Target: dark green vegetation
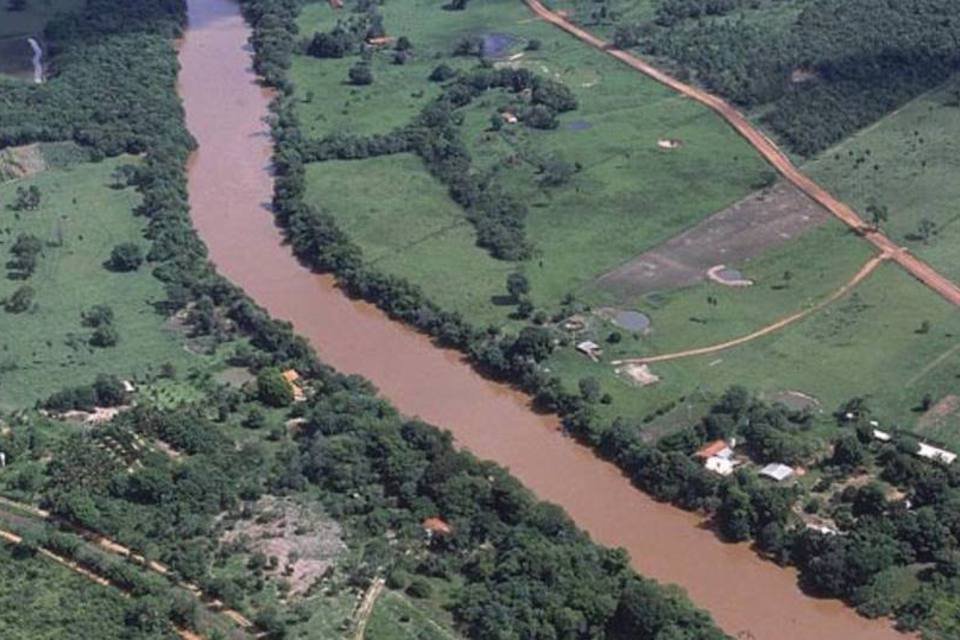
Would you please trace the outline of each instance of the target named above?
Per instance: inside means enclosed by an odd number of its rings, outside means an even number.
[[[262,50],[261,66],[281,70],[273,79],[287,94],[276,103],[277,166],[279,174],[275,204],[297,253],[311,267],[335,273],[348,290],[452,347],[461,348],[481,370],[530,392],[541,407],[560,413],[570,431],[621,466],[643,490],[686,508],[713,514],[718,530],[729,539],[755,539],[771,558],[800,567],[806,589],[855,604],[866,615],[895,614],[904,628],[923,628],[933,638],[954,634],[957,586],[950,566],[938,560],[957,546],[956,528],[927,547],[917,531],[954,513],[954,471],[914,459],[910,436],[904,431],[893,445],[878,447],[862,425],[840,425],[814,399],[805,411],[753,400],[741,391],[723,396],[709,416],[693,429],[689,427],[706,398],[716,399],[732,379],[761,390],[767,399],[785,399],[790,388],[817,395],[829,409],[854,394],[874,392],[869,402],[886,429],[891,423],[921,427],[918,417],[953,389],[956,311],[892,266],[884,266],[826,313],[818,313],[775,336],[718,355],[654,366],[664,381],[642,390],[615,374],[608,363],[612,357],[669,352],[737,337],[817,301],[849,279],[869,257],[869,249],[836,223],[759,257],[746,271],[759,285],[748,290],[722,289],[713,283],[652,296],[640,302],[655,320],[651,335],[633,335],[596,319],[588,306],[550,283],[581,283],[573,267],[553,279],[540,271],[553,255],[532,221],[540,216],[564,237],[556,245],[579,259],[579,223],[555,216],[562,187],[541,205],[529,207],[525,232],[533,244],[533,258],[503,266],[469,247],[471,235],[448,198],[441,198],[445,182],[403,177],[417,169],[404,120],[439,107],[447,119],[442,121],[494,144],[526,150],[555,134],[535,132],[521,122],[489,119],[497,104],[511,105],[509,91],[500,104],[475,96],[459,121],[448,92],[499,67],[481,54],[480,71],[471,58],[479,52],[471,34],[497,31],[514,5],[476,2],[461,12],[464,48],[436,57],[444,14],[421,8],[427,19],[409,20],[410,8],[394,9],[388,2],[365,19],[413,43],[414,60],[395,65],[356,37],[335,56],[317,60],[291,50]],[[721,436],[746,436],[747,471],[726,479],[709,473],[689,456],[703,441]],[[495,167],[470,135],[463,134],[475,174],[502,181],[507,193],[525,194],[520,202],[536,202],[543,187],[541,173],[501,170],[483,174],[479,167]],[[562,322],[576,311],[588,317],[588,335],[608,352],[595,364],[573,351]],[[776,461],[806,466],[812,471],[800,485],[782,488],[757,480],[754,465]],[[340,78],[352,59],[365,58],[376,70],[373,84],[362,89],[333,89],[328,78]],[[881,478],[887,491],[882,505],[863,506],[877,494],[874,486],[859,499],[857,491],[830,491],[855,477]],[[300,26],[334,35],[338,30],[325,4],[308,4]],[[551,60],[568,54],[550,31],[510,23],[510,32],[535,33]],[[848,535],[832,536],[805,527],[818,521],[801,517],[802,507],[821,515]],[[597,198],[581,219],[601,224],[614,208]],[[571,171],[555,166],[548,174],[587,189],[574,164]],[[867,121],[861,113],[846,128],[830,130],[818,144],[827,144]],[[943,67],[932,66],[897,102],[939,77]],[[513,316],[508,322],[483,298],[496,295]],[[417,50],[427,52],[429,75],[415,76]],[[616,304],[584,289],[577,291],[587,302]],[[569,162],[582,147],[555,143]],[[578,95],[578,117],[597,88]],[[947,426],[935,433],[953,445],[957,442]],[[932,496],[922,486],[932,478],[941,485]],[[589,252],[602,255],[611,244],[596,243]],[[890,466],[910,467],[909,475],[896,475]],[[303,33],[303,52],[317,39]],[[470,113],[474,103],[488,104],[483,113]],[[417,144],[432,134],[415,128]],[[408,190],[416,199],[404,205],[400,196]],[[386,131],[375,116],[388,111]],[[660,175],[648,157],[642,167]],[[457,287],[461,271],[472,283]],[[523,272],[525,286],[508,275]],[[794,18],[786,5],[778,16]],[[416,235],[411,220],[428,233]],[[346,184],[351,196],[336,195]],[[932,318],[918,321],[917,309]]]
[[[762,553],[778,563],[798,566],[802,585],[812,593],[845,599],[866,616],[895,615],[902,629],[923,629],[925,638],[952,638],[960,628],[956,611],[960,598],[960,582],[958,570],[960,475],[957,468],[917,458],[917,441],[909,432],[897,433],[888,444],[873,437],[872,412],[861,398],[840,406],[835,416],[841,432],[830,448],[812,449],[806,434],[817,427],[810,413],[760,403],[741,388],[731,388],[697,425],[662,439],[656,448],[645,447],[626,424],[617,424],[596,443],[602,453],[630,472],[635,482],[657,497],[686,508],[709,510],[720,534],[732,541],[754,540]],[[733,437],[746,442],[739,450],[755,463],[783,462],[808,464],[808,473],[800,482],[778,485],[758,478],[750,466],[725,479],[715,476],[689,457],[708,440]]]
[[[155,640],[176,638],[171,632],[142,631],[126,624],[126,618],[135,614],[133,605],[112,588],[96,585],[47,559],[35,556],[28,549],[3,546],[0,550],[0,634],[8,640],[57,640],[67,637],[79,640],[99,640],[109,638],[151,639]]]
[[[398,415],[361,380],[339,376],[319,363],[307,345],[215,274],[190,226],[183,171],[191,145],[174,92],[176,64],[172,41],[184,22],[182,2],[90,0],[83,12],[54,20],[46,31],[58,73],[42,86],[11,85],[0,108],[0,146],[74,140],[96,161],[11,182],[11,231],[11,265],[17,289],[9,322],[51,311],[59,321],[76,324],[85,359],[146,343],[131,325],[131,310],[148,305],[154,314],[144,319],[144,335],[163,339],[158,353],[132,353],[115,364],[81,361],[69,377],[30,362],[62,390],[31,388],[52,416],[26,409],[26,391],[10,402],[18,411],[4,414],[0,442],[8,464],[0,476],[3,494],[52,510],[50,522],[6,504],[0,507],[2,525],[25,535],[24,562],[45,562],[38,549],[48,548],[107,578],[133,596],[123,609],[109,602],[97,622],[99,638],[167,638],[175,623],[213,637],[251,635],[204,609],[171,580],[189,580],[251,617],[264,637],[337,637],[352,631],[348,604],[354,594],[388,572],[391,589],[404,591],[419,614],[469,637],[662,638],[718,639],[724,636],[682,596],[632,574],[624,554],[593,545],[558,508],[538,502],[502,469],[454,449],[449,435]],[[295,592],[297,547],[281,558],[240,532],[272,523],[263,501],[280,499],[314,507],[316,521],[296,523],[308,535],[314,526],[330,535],[329,565]],[[258,67],[277,81],[296,6],[281,0],[245,3],[248,16],[257,27]],[[76,526],[99,532],[172,569],[170,581],[80,539]],[[118,233],[100,235],[91,249],[72,226],[51,236],[47,226],[85,211],[87,194],[101,225]],[[134,405],[106,423],[79,425],[60,421],[60,411]],[[57,287],[80,287],[85,300],[67,315],[43,294]],[[63,622],[31,619],[32,607],[6,613],[32,638]],[[298,369],[309,398],[291,405],[293,393],[279,372]],[[136,358],[147,360],[130,392],[116,375],[96,375],[103,370],[126,376]],[[423,520],[441,516],[453,530],[427,537]],[[63,326],[36,329],[53,350]],[[27,589],[44,589],[43,575],[22,572]],[[184,343],[211,356],[170,355]],[[56,615],[75,616],[77,634],[89,624],[67,607]],[[70,271],[51,268],[68,258],[78,261]],[[165,317],[180,337],[158,330]]]
[[[960,6],[943,0],[910,0],[903,2],[884,0],[645,0],[638,2],[607,1],[574,3],[576,19],[584,24],[606,27],[620,47],[635,47],[641,52],[674,61],[705,86],[750,109],[758,107],[761,120],[801,155],[819,152],[945,80],[960,61],[956,42],[960,32]]]

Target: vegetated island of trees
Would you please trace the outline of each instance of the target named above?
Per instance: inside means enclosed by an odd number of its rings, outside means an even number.
[[[960,4],[939,0],[909,0],[894,2],[886,0],[658,0],[653,20],[637,22],[618,17],[616,4],[605,0],[592,4],[583,20],[616,25],[615,42],[620,47],[637,47],[641,52],[674,60],[708,88],[748,108],[768,105],[761,120],[800,154],[812,155],[834,144],[921,93],[943,82],[960,64]]]
[[[177,577],[193,580],[231,603],[265,587],[257,568],[231,581],[213,575],[218,552],[214,536],[219,516],[237,517],[246,504],[264,494],[316,496],[362,546],[365,559],[351,573],[359,586],[387,567],[394,585],[404,586],[404,575],[453,576],[465,584],[450,606],[456,621],[467,637],[661,638],[718,639],[725,636],[681,594],[632,574],[623,552],[602,549],[589,541],[558,508],[539,503],[502,469],[454,449],[450,436],[422,423],[402,419],[361,380],[336,374],[318,362],[308,345],[284,323],[276,322],[214,271],[190,223],[183,169],[192,146],[175,93],[177,63],[173,42],[186,20],[182,0],[89,0],[83,11],[54,21],[48,30],[53,76],[44,86],[13,85],[0,107],[0,146],[71,138],[97,154],[144,153],[144,161],[129,178],[143,198],[135,213],[148,219],[149,250],[134,262],[144,262],[165,285],[164,313],[183,312],[191,332],[221,341],[241,340],[233,362],[260,373],[254,398],[226,386],[210,385],[203,401],[178,409],[136,407],[105,425],[47,446],[43,418],[29,412],[15,417],[0,438],[8,463],[4,489],[22,499],[37,499],[64,522],[105,532],[141,553],[169,564]],[[133,637],[156,635],[160,620],[195,626],[195,610],[174,599],[152,576],[141,576],[124,563],[93,558],[72,533],[45,529],[33,532],[23,552],[46,546],[103,571],[136,596],[127,622]],[[275,449],[255,444],[235,447],[225,430],[239,420],[253,430],[262,423],[256,412],[290,401],[269,382],[278,368],[296,368],[317,393],[290,412],[304,420],[293,438],[284,429],[270,435],[282,442]],[[243,7],[254,26],[259,69],[276,82],[287,61],[298,3],[293,0],[252,0]],[[67,387],[43,404],[53,411],[125,404],[128,395],[118,379],[100,375],[92,384]],[[267,608],[257,612],[257,624],[271,638],[286,635],[287,613]],[[439,514],[451,523],[454,533],[424,542],[421,519]],[[137,438],[160,439],[182,457],[174,461]],[[391,547],[384,533],[392,531],[399,543]]]
[[[544,326],[529,325],[515,335],[473,326],[458,314],[440,309],[409,281],[383,274],[363,262],[361,251],[338,229],[331,215],[304,202],[304,163],[338,149],[339,157],[410,149],[399,136],[304,141],[290,100],[293,92],[285,73],[293,47],[258,46],[256,63],[270,83],[284,90],[274,104],[277,178],[274,205],[298,256],[315,269],[333,272],[347,291],[374,303],[390,315],[432,336],[437,342],[463,350],[481,371],[520,387],[533,396],[540,407],[559,413],[569,431],[625,470],[636,485],[663,501],[710,514],[721,536],[733,540],[756,540],[758,549],[773,561],[798,566],[803,584],[813,593],[845,599],[865,615],[896,615],[900,627],[939,633],[948,626],[937,607],[960,596],[954,559],[960,536],[960,526],[955,525],[960,487],[960,473],[915,458],[916,441],[905,435],[887,447],[870,444],[865,411],[857,411],[857,423],[834,445],[838,452],[828,459],[810,447],[811,415],[757,402],[741,389],[730,390],[701,422],[653,445],[642,440],[640,420],[621,418],[609,423],[597,418],[595,393],[567,391],[559,378],[547,374],[539,367],[563,337]],[[728,479],[709,473],[690,456],[698,447],[711,439],[745,435],[754,462],[810,462],[824,471],[824,491],[856,471],[868,469],[904,492],[910,501],[877,500],[877,484],[858,490],[843,490],[827,508],[839,526],[839,536],[804,527],[795,508],[802,495],[796,489],[773,486],[744,471]],[[258,42],[291,41],[296,32],[289,7],[285,27],[268,18],[267,0],[247,4]],[[473,86],[467,76],[450,76],[452,90]],[[561,319],[577,308],[571,297],[553,319]],[[907,573],[920,587],[902,590],[903,576],[893,570]],[[929,530],[936,541],[930,545],[923,532],[935,520],[942,524]],[[444,95],[424,111],[446,107]],[[811,514],[822,508],[807,504]]]

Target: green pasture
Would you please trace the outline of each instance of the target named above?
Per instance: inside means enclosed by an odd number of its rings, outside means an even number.
[[[888,207],[888,219],[881,227],[895,240],[955,281],[960,281],[960,142],[960,78],[956,78],[937,90],[923,95],[814,160],[806,168],[813,177],[838,196],[855,207],[869,220],[867,207],[872,204]],[[923,219],[932,223],[932,232],[923,234]]]
[[[30,178],[0,183],[0,255],[4,264],[10,257],[9,251],[19,234],[31,233],[45,242],[35,273],[26,280],[10,280],[6,268],[0,282],[0,299],[6,298],[23,284],[36,290],[33,308],[18,314],[0,310],[0,406],[7,409],[31,404],[63,386],[68,381],[78,384],[92,380],[97,373],[106,372],[126,377],[143,377],[169,362],[183,371],[203,361],[183,348],[183,336],[169,328],[154,305],[165,298],[162,284],[152,276],[149,263],[133,273],[114,273],[103,267],[114,245],[123,242],[139,242],[146,251],[148,243],[143,237],[145,221],[132,213],[138,198],[133,189],[113,189],[111,173],[121,164],[135,160],[129,156],[94,164],[81,164],[43,172]],[[81,313],[97,303],[112,307],[120,342],[114,347],[98,348],[88,344],[93,330],[81,324]],[[16,212],[8,208],[15,200],[16,188],[36,185],[42,193],[39,209]]]

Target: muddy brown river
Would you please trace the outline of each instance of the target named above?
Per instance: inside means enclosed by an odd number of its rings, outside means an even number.
[[[270,95],[257,85],[251,67],[248,31],[235,4],[229,0],[189,0],[190,27],[181,46],[180,88],[188,126],[200,145],[189,166],[189,190],[194,222],[218,269],[276,317],[289,320],[313,344],[323,360],[343,372],[359,374],[371,380],[401,411],[452,431],[459,445],[505,466],[541,498],[559,504],[599,543],[627,548],[638,573],[683,587],[696,604],[708,610],[729,635],[760,640],[904,640],[885,622],[865,620],[837,601],[808,598],[798,590],[795,573],[759,559],[747,546],[724,544],[703,527],[700,517],[656,502],[637,490],[616,469],[559,432],[557,419],[533,413],[525,396],[476,375],[456,352],[435,348],[428,339],[392,321],[370,305],[347,299],[328,277],[316,275],[301,267],[283,243],[267,207],[273,187],[269,172],[270,140],[265,121]]]

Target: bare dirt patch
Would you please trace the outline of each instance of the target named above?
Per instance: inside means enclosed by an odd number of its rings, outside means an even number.
[[[617,373],[628,378],[641,386],[646,386],[654,384],[660,381],[660,377],[652,372],[647,364],[635,364],[629,363],[615,369]]]
[[[944,397],[935,404],[917,420],[917,428],[922,429],[927,429],[941,427],[953,416],[955,416],[960,408],[960,396],[951,394]]]
[[[703,281],[709,268],[719,264],[739,264],[798,236],[805,231],[830,219],[830,214],[789,183],[779,182],[768,189],[758,192],[715,214],[688,230],[598,278],[596,282],[599,287],[627,299],[654,292],[689,286]]]
[[[28,177],[45,170],[47,166],[40,147],[37,143],[19,147],[12,147],[0,150],[0,182]]]
[[[221,539],[225,544],[240,543],[251,553],[261,553],[269,559],[276,558],[276,562],[266,573],[285,580],[290,586],[289,595],[294,596],[305,594],[334,564],[336,560],[346,549],[340,525],[315,507],[311,508],[289,499],[266,497],[259,500],[254,507],[255,516],[251,519],[238,521]]]

